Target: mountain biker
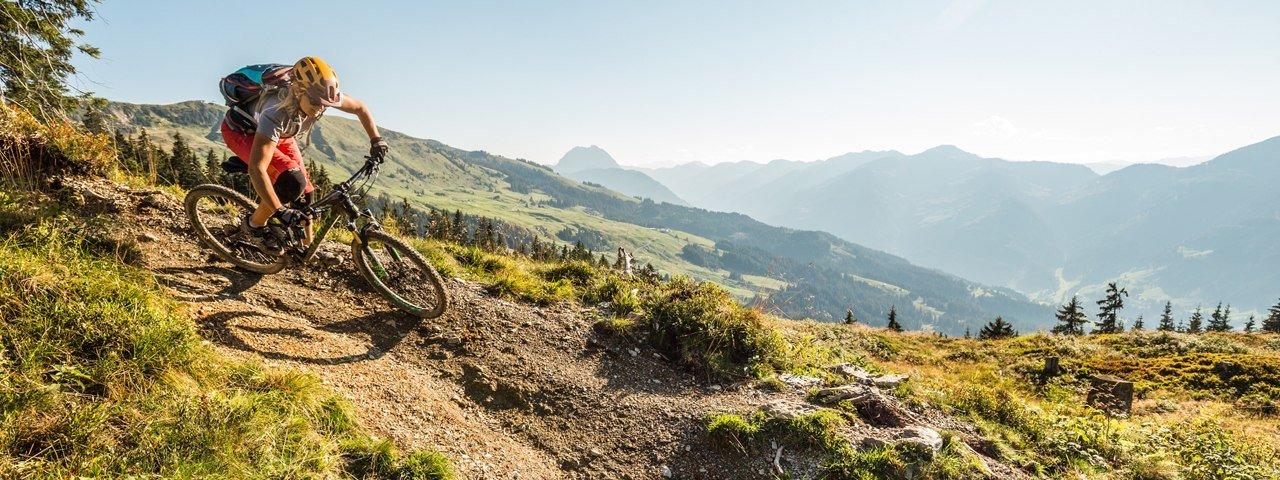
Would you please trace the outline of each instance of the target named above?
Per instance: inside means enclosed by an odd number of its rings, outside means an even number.
[[[357,116],[370,140],[370,156],[383,159],[389,146],[381,137],[372,115],[364,103],[340,91],[338,79],[332,68],[322,59],[310,55],[297,61],[292,68],[287,86],[264,91],[254,104],[251,112],[257,128],[250,130],[236,127],[225,117],[220,128],[225,144],[239,157],[246,160],[251,183],[260,200],[256,210],[242,220],[242,229],[252,244],[265,251],[270,250],[264,243],[267,222],[273,217],[288,226],[307,221],[306,214],[297,207],[310,204],[313,188],[296,139],[300,137],[305,141],[310,130],[329,106]],[[309,244],[312,238],[309,226],[303,244]]]

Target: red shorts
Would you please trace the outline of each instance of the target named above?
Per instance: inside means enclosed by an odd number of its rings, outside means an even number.
[[[276,143],[275,149],[267,169],[270,180],[274,185],[281,173],[289,170],[300,169],[306,179],[305,193],[311,193],[313,188],[300,151],[294,138],[285,138]],[[249,161],[255,134],[235,131],[224,120],[221,125],[221,133],[228,148],[245,162]]]

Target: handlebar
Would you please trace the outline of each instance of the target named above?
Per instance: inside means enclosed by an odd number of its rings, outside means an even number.
[[[385,158],[370,156],[365,156],[365,163],[360,169],[355,172],[345,181],[335,186],[335,190],[340,189],[344,191],[348,189],[363,176],[370,176],[376,174],[379,166],[385,162]]]

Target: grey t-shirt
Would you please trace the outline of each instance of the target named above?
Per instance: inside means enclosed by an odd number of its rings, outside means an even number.
[[[265,135],[277,142],[287,138],[291,138],[299,133],[308,129],[318,117],[307,117],[299,113],[291,113],[287,103],[289,96],[288,91],[284,88],[277,88],[263,94],[255,106],[255,119],[257,123],[257,132]]]

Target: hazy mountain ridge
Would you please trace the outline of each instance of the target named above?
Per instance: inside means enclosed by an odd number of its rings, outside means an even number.
[[[1073,293],[1095,296],[1107,280],[1122,279],[1132,286],[1134,313],[1151,310],[1171,299],[1183,310],[1220,300],[1235,303],[1240,311],[1262,308],[1280,291],[1280,278],[1272,273],[1280,264],[1267,239],[1276,239],[1278,195],[1267,190],[1280,175],[1280,137],[1217,156],[1209,161],[1181,168],[1158,164],[1133,164],[1101,176],[1082,165],[1045,162],[1015,162],[977,156],[949,145],[912,155],[887,155],[849,168],[836,169],[833,161],[813,162],[803,171],[828,178],[819,184],[787,181],[796,174],[776,176],[766,164],[732,163],[733,181],[682,183],[672,189],[698,206],[742,212],[778,225],[829,231],[847,239],[985,283],[1005,285],[1053,302]],[[677,166],[650,173],[660,180],[679,173],[685,167]],[[1059,267],[1076,286],[1065,286],[1054,275]],[[703,177],[718,166],[700,166]]]
[[[489,216],[545,233],[548,239],[561,227],[597,230],[612,244],[632,246],[642,258],[665,270],[725,284],[741,294],[764,293],[778,300],[772,304],[779,312],[795,317],[838,318],[849,308],[865,321],[880,325],[890,305],[898,306],[899,320],[908,328],[936,328],[956,335],[1002,314],[1027,332],[1047,326],[1052,320],[1049,309],[1012,291],[973,283],[935,270],[915,266],[901,258],[838,239],[829,234],[772,227],[744,215],[638,200],[608,189],[594,187],[560,176],[543,165],[491,155],[482,151],[463,151],[435,141],[418,139],[392,131],[383,130],[393,149],[378,186],[394,198],[403,196],[423,205]],[[109,111],[123,124],[148,128],[155,138],[169,136],[175,131],[200,139],[194,147],[223,149],[211,133],[223,107],[201,102],[186,102],[169,106],[110,105]],[[320,161],[338,181],[356,166],[369,147],[356,122],[340,118],[324,118],[312,133],[310,158]],[[746,255],[765,268],[768,278],[742,271],[694,265],[680,255],[688,244],[712,250],[718,256]],[[770,273],[770,266],[786,266],[785,271]],[[975,290],[993,293],[975,297]]]
[[[596,145],[588,147],[575,146],[565,154],[553,168],[562,175],[581,181],[594,183],[631,196],[682,205],[687,203],[661,183],[642,172],[621,167],[611,155]]]

